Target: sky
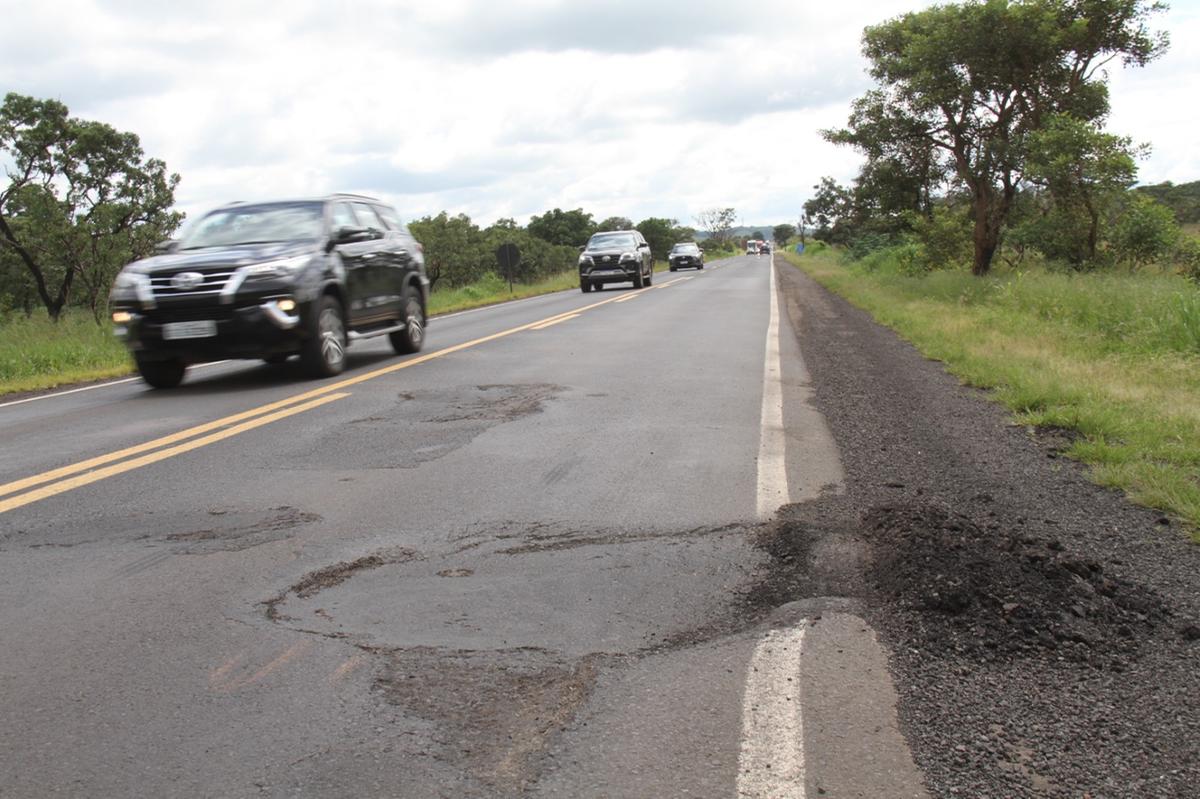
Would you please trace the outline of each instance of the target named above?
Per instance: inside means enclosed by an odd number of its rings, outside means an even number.
[[[745,225],[793,223],[822,175],[852,181],[862,160],[853,150],[827,144],[818,131],[845,124],[852,100],[872,86],[860,50],[862,28],[928,5],[918,0],[686,0],[682,2],[645,0],[180,0],[0,0],[0,90],[64,101],[74,116],[102,121],[140,135],[145,152],[182,176],[176,205],[192,217],[225,202],[357,191],[386,199],[409,219],[441,212],[465,213],[482,226],[508,216],[522,224],[551,208],[582,208],[596,217],[669,217],[688,225],[706,207],[735,207]],[[1176,0],[1153,26],[1169,32],[1173,45],[1166,56],[1140,70],[1111,69],[1111,131],[1153,145],[1139,173],[1142,182],[1200,180],[1195,94],[1200,78],[1200,0]]]

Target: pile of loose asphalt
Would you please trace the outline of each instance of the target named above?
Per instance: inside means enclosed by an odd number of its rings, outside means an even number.
[[[1064,435],[1020,427],[984,393],[966,387],[889,331],[789,266],[781,265],[781,285],[795,332],[815,387],[816,401],[840,448],[847,477],[845,491],[782,509],[779,521],[762,539],[776,566],[757,599],[766,604],[819,596],[854,596],[891,651],[902,726],[933,796],[985,799],[1016,797],[1200,797],[1200,548],[1171,519],[1088,482],[1084,466],[1060,457]]]

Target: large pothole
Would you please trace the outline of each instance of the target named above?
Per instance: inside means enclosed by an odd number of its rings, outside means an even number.
[[[626,654],[705,637],[723,625],[745,625],[744,608],[739,601],[755,580],[767,557],[752,546],[743,527],[706,528],[660,533],[561,530],[541,524],[465,539],[455,552],[418,557],[408,550],[374,553],[315,571],[270,603],[271,618],[310,632],[351,639],[373,648],[398,649],[425,647],[456,651],[535,649],[555,652],[569,658],[595,654]]]

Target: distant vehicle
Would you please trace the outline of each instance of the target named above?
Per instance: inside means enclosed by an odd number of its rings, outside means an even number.
[[[580,254],[578,263],[581,291],[586,293],[607,283],[622,282],[632,282],[634,289],[651,285],[653,276],[653,258],[649,245],[638,230],[599,232],[594,234]]]
[[[752,255],[750,254],[757,255],[759,252],[759,242],[755,240],[748,240],[746,244],[746,255]]]
[[[202,216],[179,241],[164,242],[159,254],[128,265],[118,274],[110,299],[117,334],[127,345],[145,382],[158,389],[178,386],[191,363],[222,358],[261,358],[275,364],[297,353],[306,372],[313,377],[335,376],[344,369],[346,348],[351,341],[387,334],[397,353],[416,353],[424,344],[429,283],[422,249],[392,208],[370,197],[340,194],[318,199],[229,204]]]
[[[676,271],[681,268],[689,268],[704,269],[704,255],[697,244],[693,242],[682,242],[674,245],[668,256],[669,267],[670,271]]]

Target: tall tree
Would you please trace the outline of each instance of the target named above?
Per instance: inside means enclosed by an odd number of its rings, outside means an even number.
[[[780,224],[773,227],[773,238],[777,245],[781,246],[785,246],[789,240],[796,234],[796,227],[790,224]]]
[[[1136,178],[1135,155],[1145,151],[1146,147],[1133,147],[1131,139],[1103,133],[1097,125],[1066,115],[1052,115],[1043,128],[1030,134],[1026,177],[1043,190],[1053,204],[1041,221],[1041,235],[1035,243],[1047,256],[1062,258],[1077,267],[1096,258],[1102,219]]]
[[[714,208],[703,210],[694,217],[696,224],[699,229],[707,232],[711,238],[722,244],[726,242],[737,218],[736,211],[732,206],[727,208]]]
[[[855,145],[870,156],[898,156],[903,149],[936,149],[947,160],[970,195],[974,245],[973,273],[986,274],[1000,242],[1003,227],[1025,173],[1028,139],[1054,113],[1068,113],[1087,122],[1102,119],[1109,109],[1103,67],[1118,58],[1128,65],[1144,65],[1166,51],[1167,37],[1146,28],[1149,17],[1165,7],[1145,0],[976,0],[913,12],[865,30],[863,50],[879,87],[856,100],[847,130],[825,132],[830,141]]]
[[[664,218],[648,218],[641,221],[636,225],[636,229],[642,234],[650,246],[653,257],[657,260],[666,260],[672,246],[677,239],[676,232],[677,220]]]
[[[0,193],[0,246],[24,265],[49,316],[57,321],[72,296],[72,287],[85,272],[93,312],[121,264],[150,254],[155,242],[169,236],[183,219],[181,214],[171,211],[179,175],[168,174],[163,161],[145,158],[137,135],[119,131],[103,123],[72,118],[63,103],[8,93],[0,110],[0,149],[12,162],[6,171],[9,184]]]
[[[854,210],[853,192],[837,183],[832,177],[825,176],[821,179],[821,183],[813,187],[815,194],[803,204],[804,217],[814,228],[813,235],[817,240],[844,245],[849,240],[848,226]]]
[[[434,217],[426,217],[410,222],[409,227],[412,234],[423,245],[427,271],[432,290],[442,281],[453,287],[464,285],[478,279],[495,261],[487,250],[482,232],[465,213],[452,216],[443,211]]]
[[[540,216],[534,215],[527,227],[528,232],[552,244],[578,246],[585,244],[596,228],[592,214],[586,213],[580,208],[568,211],[555,208]]]
[[[602,231],[625,231],[632,230],[634,226],[633,222],[629,219],[624,217],[614,216],[601,221],[597,226],[597,230]]]

